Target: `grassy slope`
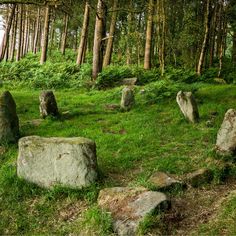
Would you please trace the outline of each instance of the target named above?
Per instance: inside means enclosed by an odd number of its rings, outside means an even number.
[[[137,102],[135,108],[127,113],[123,113],[118,110],[110,111],[105,108],[105,104],[119,103],[121,88],[105,91],[82,93],[78,91],[56,91],[55,93],[60,111],[66,113],[60,120],[46,119],[40,125],[36,125],[31,122],[39,118],[38,109],[38,97],[39,91],[11,91],[16,101],[18,114],[20,119],[22,136],[34,135],[47,136],[62,136],[66,137],[79,136],[90,138],[96,141],[99,166],[104,180],[98,185],[82,191],[74,191],[58,188],[51,191],[43,190],[16,178],[16,167],[17,147],[13,145],[7,147],[6,153],[0,157],[0,234],[12,234],[71,233],[77,233],[81,231],[83,219],[87,219],[89,223],[85,225],[89,228],[95,229],[98,235],[107,234],[110,229],[108,225],[109,217],[94,206],[99,189],[105,186],[130,185],[145,185],[148,176],[156,169],[180,176],[198,168],[206,166],[214,170],[216,183],[221,173],[219,170],[221,166],[220,162],[214,158],[213,150],[217,131],[222,121],[225,111],[230,108],[236,108],[235,102],[236,96],[236,86],[223,85],[219,86],[212,86],[206,85],[196,93],[201,117],[201,123],[194,125],[190,124],[183,119],[174,99],[147,106],[142,95],[137,92]],[[213,111],[218,111],[212,127],[206,127],[206,121],[210,119]],[[81,211],[90,208],[87,215],[81,216]],[[92,217],[95,222],[90,222]],[[234,200],[232,206],[236,206]]]

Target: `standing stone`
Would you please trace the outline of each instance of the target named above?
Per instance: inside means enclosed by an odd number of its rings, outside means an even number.
[[[19,121],[18,117],[16,113],[16,104],[10,92],[6,91],[0,96],[0,142],[15,142],[18,140],[19,136]]]
[[[40,103],[39,110],[40,108],[40,113],[41,117],[45,118],[46,117],[51,115],[52,116],[58,116],[59,114],[57,105],[55,97],[52,91],[44,91],[40,94],[39,99]]]
[[[116,188],[107,188],[100,191],[98,199],[98,205],[103,209],[111,213],[113,220],[113,224],[114,230],[118,235],[125,236],[132,236],[137,235],[138,228],[140,224],[145,218],[147,216],[154,213],[160,212],[164,210],[169,208],[169,202],[165,194],[159,192],[149,191],[144,188],[114,187]]]
[[[232,109],[229,109],[226,113],[222,124],[218,132],[217,137],[216,146],[216,150],[219,154],[226,155],[230,155],[235,154],[236,150],[236,110]]]
[[[197,104],[192,94],[192,92],[187,92],[179,91],[177,95],[176,100],[180,108],[186,119],[188,119],[190,122],[195,123],[199,120],[199,114]]]
[[[132,107],[134,105],[135,101],[134,93],[132,89],[128,87],[125,87],[122,91],[121,105],[120,105],[122,110],[127,111],[129,111]]]
[[[17,173],[19,177],[43,187],[49,188],[56,185],[61,185],[66,187],[79,188],[88,186],[95,182],[97,178],[97,169],[96,146],[94,142],[88,139],[79,137],[75,138],[44,138],[36,136],[30,136],[19,139],[19,153],[17,163]]]

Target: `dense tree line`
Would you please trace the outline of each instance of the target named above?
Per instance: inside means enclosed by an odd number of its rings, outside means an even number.
[[[134,64],[142,65],[147,70],[153,67],[158,67],[163,75],[167,66],[194,68],[199,76],[205,68],[218,67],[218,74],[219,78],[225,58],[230,58],[232,65],[236,65],[236,0],[230,0],[134,0],[114,0],[110,1],[104,0],[90,0],[86,1],[72,0],[50,0],[46,1],[24,0],[0,0],[0,10],[3,17],[5,34],[0,50],[0,60],[13,61],[18,61],[30,52],[35,53],[41,52],[41,65],[47,60],[47,53],[51,50],[60,50],[63,55],[68,48],[78,51],[77,64],[81,65],[86,59],[86,55],[93,55],[93,72],[92,76],[95,80],[99,72],[111,63],[125,64],[129,65]]]

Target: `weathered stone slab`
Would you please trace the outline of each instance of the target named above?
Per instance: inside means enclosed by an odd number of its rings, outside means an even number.
[[[204,168],[203,168],[191,173],[190,173],[185,177],[185,181],[193,187],[199,187],[201,185],[209,183],[213,180],[213,174],[211,170]]]
[[[125,87],[122,91],[122,95],[121,102],[120,106],[122,110],[127,111],[129,111],[132,107],[134,105],[135,101],[134,93],[132,89],[128,87]]]
[[[57,104],[55,97],[52,91],[44,91],[40,94],[39,98],[40,104],[39,108],[40,110],[40,114],[42,118],[44,118],[48,116],[53,116],[55,117],[59,115]]]
[[[19,136],[19,120],[16,111],[16,104],[10,92],[6,91],[1,94],[0,99],[0,142],[7,142],[7,143],[11,142],[15,142],[18,140]]]
[[[19,177],[43,187],[49,188],[55,185],[61,185],[67,187],[80,188],[88,186],[95,182],[97,178],[97,169],[96,146],[94,142],[88,139],[84,138],[44,138],[36,136],[28,136],[30,137],[25,137],[19,140],[19,154],[17,162],[17,173]]]
[[[122,80],[121,84],[123,85],[132,86],[136,84],[138,79],[136,78],[126,78]]]
[[[165,210],[169,207],[169,203],[165,194],[158,192],[149,191],[144,188],[114,187],[116,188],[109,188],[101,190],[99,194],[98,201],[99,206],[104,209],[111,213],[113,220],[113,224],[114,230],[118,235],[127,236],[136,235],[139,225],[144,219],[147,215]]]
[[[235,154],[236,148],[236,110],[232,109],[229,109],[226,113],[222,124],[219,130],[217,135],[216,148],[217,153],[223,155],[231,155]]]
[[[199,114],[197,104],[192,94],[192,92],[187,92],[179,91],[177,95],[176,100],[180,108],[180,109],[185,117],[187,119],[191,122],[194,123],[198,122],[199,118]]]
[[[156,189],[164,191],[164,190],[168,191],[169,190],[178,189],[182,189],[186,187],[186,185],[180,181],[170,176],[163,172],[156,172],[150,177],[148,182],[152,184],[155,188]]]

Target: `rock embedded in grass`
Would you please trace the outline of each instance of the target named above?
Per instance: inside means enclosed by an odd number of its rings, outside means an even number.
[[[116,187],[112,188],[107,188],[100,191],[98,199],[98,205],[103,209],[111,213],[113,220],[113,224],[114,230],[117,234],[122,236],[129,235],[129,236],[136,235],[139,227],[140,223],[142,223],[146,216],[155,213],[161,212],[169,208],[170,204],[165,194],[158,192],[149,191],[146,189],[141,187],[137,188],[121,187]]]
[[[19,153],[17,163],[17,173],[19,177],[43,187],[48,188],[58,185],[74,188],[80,188],[89,186],[95,182],[98,176],[97,169],[96,146],[94,142],[88,139],[79,137],[75,138],[44,138],[36,136],[30,136],[19,139]]]
[[[186,186],[187,185],[178,180],[173,177],[170,176],[163,172],[154,172],[150,178],[149,178],[148,182],[156,189],[162,191],[167,191],[177,189],[184,189]]]
[[[57,117],[59,114],[56,100],[54,95],[52,91],[44,91],[40,94],[39,98],[40,104],[39,108],[40,110],[40,114],[42,118],[46,118],[48,116],[52,116]]]
[[[134,93],[132,89],[128,87],[125,87],[122,91],[122,95],[120,107],[121,107],[121,110],[128,111],[132,108],[135,103],[135,98]]]
[[[216,152],[221,155],[234,155],[236,152],[236,110],[232,109],[229,109],[226,113],[222,124],[219,130],[217,135],[216,148]]]
[[[19,136],[19,120],[16,111],[16,104],[10,92],[6,91],[1,94],[0,99],[0,142],[2,143],[6,143],[15,142],[18,140]]]
[[[200,169],[191,173],[187,174],[186,178],[185,176],[185,181],[193,187],[198,187],[202,185],[210,183],[213,179],[213,172],[210,170],[205,168],[201,168],[203,169]]]
[[[185,117],[187,119],[191,122],[194,123],[198,122],[199,118],[199,114],[197,104],[195,99],[191,92],[187,92],[179,91],[177,95],[176,100],[180,108],[180,109]]]

